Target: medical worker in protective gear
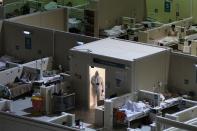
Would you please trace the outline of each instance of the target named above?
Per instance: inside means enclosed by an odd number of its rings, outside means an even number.
[[[91,81],[92,86],[93,88],[93,92],[94,102],[96,105],[94,106],[97,106],[97,102],[100,100],[103,100],[104,98],[104,86],[102,77],[100,76],[99,75],[98,71],[96,71],[94,76],[92,76]]]

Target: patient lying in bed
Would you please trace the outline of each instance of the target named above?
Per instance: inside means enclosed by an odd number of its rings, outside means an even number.
[[[165,91],[162,95],[160,92],[160,101],[159,108],[162,109],[170,108],[171,107],[179,104],[180,102],[181,99],[182,101],[182,97],[181,97],[177,94],[173,94],[167,91]]]
[[[126,101],[126,105],[125,103],[120,110],[127,112],[141,112],[150,107],[148,106],[150,105],[147,105],[143,102],[142,101],[136,102],[128,101],[127,103]]]
[[[140,118],[144,116],[146,116],[146,115],[150,110],[150,106],[149,104],[145,104],[145,103],[141,101],[137,102],[127,101],[129,102],[126,102],[120,109],[119,107],[119,111],[124,112],[126,117],[126,120],[129,121]]]

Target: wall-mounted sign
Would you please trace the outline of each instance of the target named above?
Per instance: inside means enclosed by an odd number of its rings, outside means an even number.
[[[167,0],[165,0],[164,5],[164,12],[171,12],[171,1]]]
[[[116,87],[123,87],[123,82],[124,84],[125,78],[126,76],[124,75],[126,75],[124,71],[116,71],[115,78],[116,83]]]
[[[104,60],[97,58],[93,58],[93,62],[98,64],[107,65],[105,66],[110,66],[118,68],[123,68],[124,69],[127,67],[123,64],[122,64],[114,62]]]
[[[32,44],[31,37],[27,36],[25,36],[25,49],[32,49]]]

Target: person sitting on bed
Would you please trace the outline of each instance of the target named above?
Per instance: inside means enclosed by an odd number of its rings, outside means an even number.
[[[168,36],[177,36],[176,26],[174,24],[172,25],[171,26],[171,27],[168,33]]]

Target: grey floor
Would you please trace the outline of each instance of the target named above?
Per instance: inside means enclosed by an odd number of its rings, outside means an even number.
[[[19,99],[12,102],[11,107],[12,111],[15,115],[22,116],[30,117],[30,118],[39,120],[44,121],[48,121],[48,120],[58,116],[60,115],[45,116],[45,115],[36,116],[32,115],[32,106],[31,97],[27,97],[23,99]]]
[[[12,111],[15,114],[21,116],[25,116],[30,117],[30,118],[39,120],[44,121],[48,121],[48,120],[58,116],[59,115],[47,116],[44,115],[40,116],[33,116],[31,112],[32,110],[32,106],[31,97],[27,97],[24,99],[20,99],[13,101],[11,105]],[[76,109],[68,112],[76,115],[76,119],[80,119],[84,122],[86,123],[90,123],[91,124],[89,125],[94,125],[95,113],[94,110],[84,110]],[[129,131],[149,131],[151,130],[149,126],[142,126],[142,128],[132,129]],[[113,129],[116,131],[121,131],[126,129]],[[95,129],[97,128],[98,130],[98,127],[94,127],[94,126],[92,127]]]
[[[17,115],[21,116],[31,114],[29,113],[24,110],[32,107],[31,98],[29,97],[24,98],[26,99],[19,99],[12,102],[11,105],[12,111]]]

